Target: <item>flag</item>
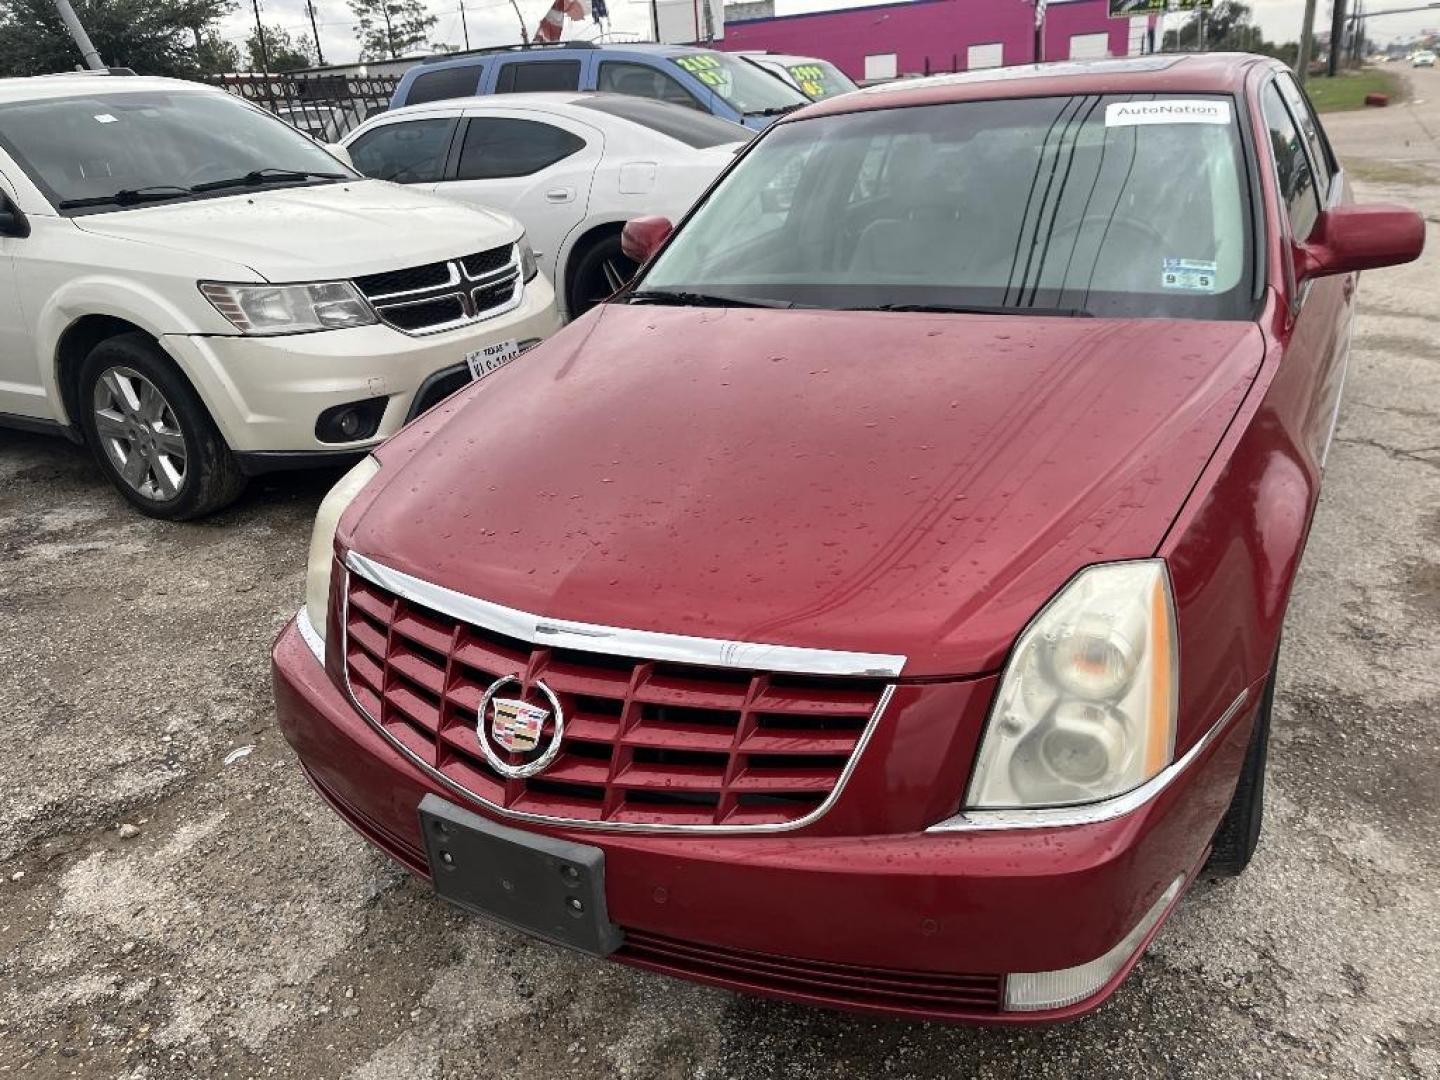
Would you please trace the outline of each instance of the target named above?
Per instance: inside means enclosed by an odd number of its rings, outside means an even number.
[[[555,0],[541,21],[532,40],[537,43],[555,42],[559,40],[566,17],[578,22],[590,18],[584,0]]]

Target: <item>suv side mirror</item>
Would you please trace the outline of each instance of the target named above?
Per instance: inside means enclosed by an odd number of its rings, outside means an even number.
[[[625,256],[638,263],[645,263],[660,247],[673,231],[673,225],[669,219],[657,216],[648,216],[631,219],[623,227],[621,238],[621,247]]]
[[[1423,249],[1425,236],[1424,220],[1418,213],[1402,207],[1378,204],[1338,206],[1321,212],[1307,240],[1294,246],[1294,261],[1297,284],[1310,279],[1407,263],[1418,258]]]
[[[0,193],[0,236],[22,238],[30,236],[30,228],[28,220],[21,210],[4,193]]]

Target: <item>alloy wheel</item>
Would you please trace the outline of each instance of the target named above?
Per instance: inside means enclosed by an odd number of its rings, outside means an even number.
[[[173,408],[158,388],[147,378],[131,368],[117,366],[105,369],[95,384],[93,395],[94,418],[97,435],[106,456],[127,486],[145,498],[158,502],[167,502],[179,496],[187,474],[187,450],[184,435]]]
[[[605,258],[587,274],[588,280],[582,283],[580,291],[582,303],[585,310],[606,300],[628,282],[639,268],[639,264],[617,251]]]

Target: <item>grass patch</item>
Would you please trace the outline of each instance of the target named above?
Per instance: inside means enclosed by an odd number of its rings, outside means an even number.
[[[1403,99],[1404,83],[1397,75],[1377,67],[1368,67],[1359,71],[1342,73],[1334,77],[1311,77],[1307,82],[1306,89],[1315,108],[1320,113],[1351,110],[1363,108],[1365,96],[1370,93],[1386,93],[1393,104]]]

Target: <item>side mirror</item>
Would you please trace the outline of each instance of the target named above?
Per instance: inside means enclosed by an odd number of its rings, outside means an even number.
[[[622,251],[625,256],[638,263],[646,263],[661,246],[673,231],[673,225],[669,219],[657,216],[648,216],[631,219],[623,227],[621,238]]]
[[[1294,261],[1297,284],[1305,280],[1407,263],[1419,257],[1424,247],[1425,224],[1419,213],[1397,206],[1377,204],[1339,206],[1321,212],[1308,239],[1294,247]]]
[[[349,167],[354,168],[354,164],[347,148],[340,144],[336,143],[328,143],[325,148],[328,152]]]
[[[30,235],[30,228],[28,220],[21,210],[4,194],[0,192],[0,236],[16,238],[24,238]]]

